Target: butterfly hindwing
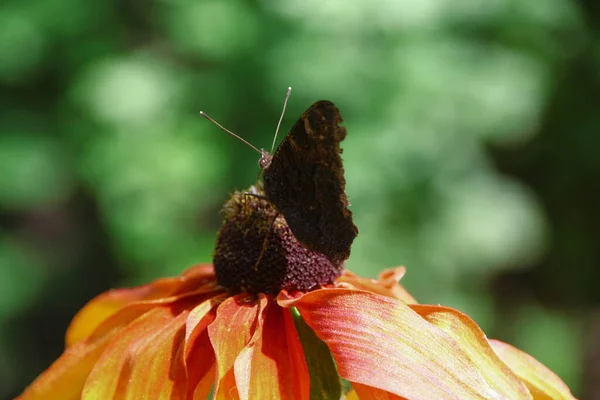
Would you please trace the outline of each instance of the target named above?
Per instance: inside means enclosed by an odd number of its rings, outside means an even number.
[[[345,182],[340,143],[346,137],[346,129],[340,126],[342,118],[338,110],[331,101],[317,101],[299,119],[279,146],[273,155],[271,163],[263,172],[265,193],[267,197],[283,215],[297,240],[309,249],[324,254],[333,262],[341,262],[349,257],[351,245],[358,232],[352,220],[352,215],[345,192]]]

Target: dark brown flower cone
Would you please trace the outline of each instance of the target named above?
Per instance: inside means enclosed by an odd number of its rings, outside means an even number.
[[[282,215],[277,215],[277,211],[266,199],[236,191],[225,204],[223,210],[225,216],[223,225],[219,232],[213,261],[217,278],[220,284],[233,292],[268,293],[278,293],[281,289],[305,291],[331,283],[340,275],[343,269],[343,263],[334,266],[323,254],[312,252],[304,247],[296,240]],[[259,196],[263,193],[253,187],[248,192]]]

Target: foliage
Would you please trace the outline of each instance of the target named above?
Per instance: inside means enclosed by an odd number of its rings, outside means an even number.
[[[0,398],[14,396],[61,352],[63,331],[73,313],[95,294],[115,286],[144,282],[162,275],[174,275],[193,263],[210,261],[220,217],[218,212],[228,193],[255,182],[257,154],[198,116],[200,109],[259,147],[269,147],[287,86],[294,88],[283,126],[289,128],[304,109],[319,98],[333,100],[340,109],[349,133],[343,145],[349,196],[360,232],[347,267],[373,277],[383,268],[400,264],[409,267],[405,283],[421,302],[449,304],[470,313],[484,329],[522,347],[559,374],[576,392],[580,383],[579,314],[571,310],[587,303],[569,303],[569,293],[579,292],[587,279],[561,281],[557,258],[574,273],[591,274],[595,231],[578,219],[586,215],[578,200],[589,195],[565,190],[584,171],[597,178],[600,172],[597,150],[599,136],[589,137],[597,125],[591,104],[573,107],[584,95],[563,85],[565,79],[586,88],[588,75],[573,72],[582,65],[593,72],[600,66],[586,23],[586,7],[567,0],[532,2],[515,0],[403,1],[340,1],[328,2],[291,0],[267,2],[173,0],[158,2],[79,2],[74,0],[12,1],[3,4],[0,19],[0,303]],[[515,299],[509,304],[491,288],[501,287],[513,275],[519,283],[502,293]],[[545,325],[543,342],[536,342],[539,324]],[[554,212],[560,204],[575,214]],[[570,292],[556,293],[571,281]]]

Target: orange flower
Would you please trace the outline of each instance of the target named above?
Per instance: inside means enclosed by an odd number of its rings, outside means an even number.
[[[351,383],[353,390],[347,397],[365,399],[572,399],[570,391],[559,378],[533,358],[506,344],[488,339],[476,324],[464,314],[447,307],[417,304],[397,281],[405,273],[402,267],[385,271],[378,280],[365,279],[346,271],[331,285],[308,292],[281,292],[277,295],[230,294],[217,284],[212,266],[202,265],[190,269],[178,277],[163,279],[136,288],[111,290],[95,298],[77,314],[66,333],[67,347],[63,354],[25,390],[19,399],[205,399],[213,391],[214,399],[296,399],[325,398],[336,390],[326,381],[331,375],[328,349],[337,366],[337,374]]]
[[[257,191],[251,197],[238,192],[224,205],[225,219],[217,241],[214,264],[193,267],[178,277],[159,280],[138,288],[113,290],[100,295],[85,306],[75,317],[67,331],[66,349],[61,357],[26,389],[19,399],[205,399],[213,391],[213,399],[339,399],[342,395],[340,377],[353,385],[346,398],[373,399],[490,399],[573,398],[569,391],[559,378],[532,358],[501,342],[489,341],[477,325],[463,313],[441,306],[419,305],[398,282],[404,273],[403,267],[386,271],[376,280],[365,279],[344,270],[342,263],[333,263],[322,254],[311,252],[296,240],[286,222]]]

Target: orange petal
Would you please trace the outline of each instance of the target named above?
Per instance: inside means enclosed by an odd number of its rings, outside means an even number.
[[[346,396],[346,400],[352,399],[367,400],[402,400],[405,398],[383,391],[383,390],[363,385],[356,383],[352,385],[354,390],[347,395]]]
[[[211,265],[203,265],[189,268],[181,277],[159,279],[151,283],[133,288],[116,289],[104,292],[86,304],[74,317],[66,333],[66,342],[68,346],[86,339],[107,318],[130,304],[143,301],[150,302],[171,297],[169,301],[163,301],[162,303],[171,302],[179,299],[175,295],[180,295],[200,289],[205,286],[215,288],[216,284]]]
[[[58,360],[37,378],[23,394],[24,398],[61,398],[68,399],[71,394],[79,399],[85,382],[95,363],[105,349],[110,340],[126,326],[141,315],[160,305],[164,299],[152,301],[136,303],[126,306],[106,320],[101,322],[94,333],[87,340],[76,343],[67,348]],[[200,302],[202,297],[192,298],[192,302]],[[173,302],[176,298],[169,298],[167,302]],[[53,393],[60,393],[54,397]]]
[[[156,307],[163,305],[168,305],[178,301],[182,301],[186,299],[192,303],[199,304],[206,300],[218,295],[222,289],[216,289],[207,285],[199,289],[194,292],[153,300],[135,302],[123,307],[103,321],[96,321],[95,328],[92,332],[87,334],[86,341],[91,342],[111,333],[112,331],[128,324],[140,316]],[[78,328],[76,326],[72,332],[77,332]],[[78,325],[84,329],[88,328]]]
[[[167,306],[155,307],[121,330],[111,342],[94,367],[87,380],[81,398],[86,400],[95,399],[101,400],[112,399],[145,398],[184,398],[187,392],[187,381],[183,358],[183,345],[185,337],[185,322],[190,310],[197,303],[183,300]]]
[[[209,324],[213,322],[216,316],[216,306],[225,299],[227,295],[223,294],[202,303],[189,312],[186,322],[186,329],[184,349],[184,362],[186,367],[188,378],[188,398],[200,399],[205,400],[208,396],[215,379],[215,358],[208,334],[207,328]]]
[[[216,380],[216,364],[214,361],[214,354],[212,358],[212,363],[210,368],[201,380],[198,382],[193,390],[193,392],[188,395],[188,399],[199,400],[204,400],[208,399]],[[210,342],[208,339],[208,335],[206,335],[206,346],[210,348]]]
[[[495,351],[500,357],[522,380],[527,386],[535,399],[575,399],[566,385],[559,377],[546,367],[531,356],[508,344],[495,340],[490,340],[490,343]]]
[[[467,354],[491,387],[497,392],[508,398],[531,398],[531,395],[524,384],[502,361],[492,349],[484,333],[475,322],[466,315],[454,309],[448,307],[429,305],[411,305],[410,307],[429,322],[435,325],[450,335]]]
[[[289,372],[295,377],[297,389],[296,390],[297,398],[302,399],[310,396],[310,379],[304,353],[300,339],[290,312],[287,310],[277,307],[283,315],[283,327],[286,337],[287,352],[289,357]],[[280,335],[281,333],[269,328],[268,334],[271,335],[275,334]],[[270,343],[268,340],[266,343]]]
[[[17,398],[18,400],[53,399],[71,400],[80,399],[82,390],[85,382],[94,365],[103,352],[112,336],[106,336],[100,340],[90,344],[82,342],[72,346],[64,351],[62,355],[45,371]]]
[[[265,308],[261,308],[261,315],[259,315],[253,337],[237,358],[234,365],[235,376],[240,399],[245,400],[252,399],[295,400],[309,399],[310,395],[309,385],[310,381],[302,347],[288,311],[283,309],[272,302],[272,298],[261,296],[260,302],[266,299]]]
[[[329,347],[336,361],[340,376],[350,381],[380,389],[396,395],[412,399],[475,399],[500,397],[499,393],[488,384],[468,356],[449,335],[426,321],[402,302],[388,297],[366,292],[346,289],[323,289],[310,292],[296,299],[285,298],[283,291],[278,298],[278,303],[286,307],[296,306],[307,323]]]
[[[348,284],[357,289],[364,290],[401,300],[408,304],[416,304],[417,302],[408,292],[405,288],[398,283],[404,275],[407,269],[403,266],[384,270],[379,276],[377,280],[365,278],[355,274],[345,269],[343,274],[336,282],[340,287],[339,283],[343,283]]]
[[[218,307],[215,320],[208,327],[208,335],[214,351],[217,367],[217,375],[214,393],[214,399],[239,399],[233,368],[235,360],[250,340],[255,331],[257,318],[261,309],[265,307],[266,299],[262,298],[260,302],[254,296],[246,294],[240,294],[224,300]]]
[[[214,280],[215,276],[213,265],[209,264],[199,264],[186,269],[180,276],[185,278],[195,280],[198,284],[198,280]]]

